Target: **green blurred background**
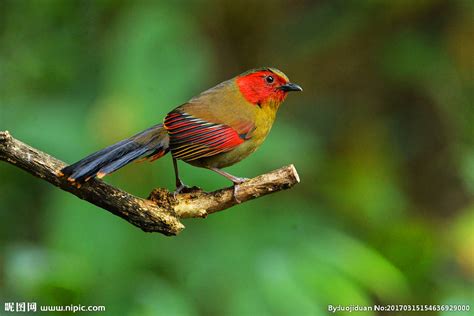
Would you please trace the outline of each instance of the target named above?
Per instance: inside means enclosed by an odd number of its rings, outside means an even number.
[[[473,103],[474,1],[142,1],[1,1],[0,6],[0,130],[9,130],[16,138],[70,163],[98,149],[160,122],[167,112],[203,90],[253,67],[272,66],[280,69],[305,89],[303,93],[289,95],[264,146],[250,158],[227,170],[247,178],[293,162],[302,180],[295,188],[250,202],[203,219],[185,220],[186,230],[176,237],[145,233],[112,215],[3,162],[0,166],[0,315],[4,302],[33,301],[42,304],[106,305],[108,315],[326,315],[328,304],[473,304],[474,298],[474,108]],[[155,163],[131,164],[105,180],[143,198],[156,186],[173,189],[173,171],[169,155]],[[225,179],[208,171],[181,164],[184,182],[210,190],[229,185]],[[446,315],[432,311],[423,315]]]

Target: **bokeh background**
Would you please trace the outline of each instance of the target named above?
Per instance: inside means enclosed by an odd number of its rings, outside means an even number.
[[[474,300],[474,174],[473,36],[474,2],[470,1],[169,1],[4,1],[0,1],[0,130],[9,130],[16,138],[70,163],[84,156],[161,121],[165,114],[197,93],[250,68],[269,65],[280,69],[305,90],[289,96],[267,141],[257,153],[228,171],[247,178],[293,162],[301,175],[301,183],[290,190],[249,202],[203,219],[185,220],[186,229],[177,238],[145,233],[122,220],[12,166],[0,162],[0,298],[2,315],[4,302],[31,301],[41,304],[106,305],[108,315],[326,315],[328,304],[472,304]],[[169,155],[155,163],[131,164],[105,180],[136,195],[145,196],[156,186],[173,189],[173,173]],[[230,184],[217,174],[181,164],[184,182],[211,190]],[[429,312],[422,315],[441,315],[449,313]]]

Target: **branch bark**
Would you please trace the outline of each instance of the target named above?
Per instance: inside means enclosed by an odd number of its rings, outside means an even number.
[[[181,218],[188,218],[205,217],[209,214],[229,208],[236,204],[232,187],[225,188],[212,192],[205,192],[198,188],[193,188],[190,192],[178,194],[175,198],[167,189],[157,188],[152,191],[148,199],[138,197],[96,179],[91,179],[78,188],[74,186],[63,177],[58,177],[57,172],[64,167],[65,163],[12,137],[7,131],[0,131],[0,160],[4,161],[24,170],[52,184],[116,215],[147,232],[159,232],[165,235],[176,235],[185,228],[180,221]],[[294,165],[289,165],[249,180],[239,186],[238,195],[239,201],[244,202],[271,193],[290,188],[300,181]]]

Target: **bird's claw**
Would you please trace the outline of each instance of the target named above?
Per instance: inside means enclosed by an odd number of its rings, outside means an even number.
[[[237,196],[237,192],[239,188],[239,185],[243,183],[248,180],[250,179],[246,178],[236,178],[234,182],[233,191],[233,199],[235,202],[235,203],[239,204],[242,202]]]
[[[179,184],[181,185],[178,185],[176,189],[173,193],[173,197],[176,198],[177,194],[179,194],[184,191],[191,189],[192,188],[188,186],[183,183]]]
[[[234,182],[234,184],[241,184],[249,180],[249,178],[239,177],[235,177]]]

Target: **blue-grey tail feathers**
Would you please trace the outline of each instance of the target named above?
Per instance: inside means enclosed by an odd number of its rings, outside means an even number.
[[[80,183],[84,182],[91,178],[96,177],[100,178],[115,171],[131,162],[141,158],[153,160],[162,156],[169,151],[169,137],[166,130],[163,128],[163,124],[159,124],[150,128],[131,137],[94,153],[73,164],[62,169],[59,173],[69,178],[69,181]]]

